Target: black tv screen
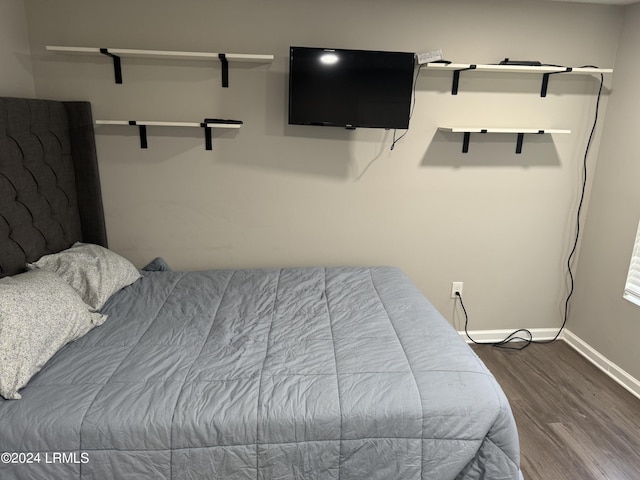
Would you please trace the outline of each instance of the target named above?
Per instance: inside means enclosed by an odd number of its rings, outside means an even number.
[[[290,47],[289,98],[289,124],[338,126],[349,128],[361,127],[395,129],[408,129],[413,86],[414,53],[298,47]]]

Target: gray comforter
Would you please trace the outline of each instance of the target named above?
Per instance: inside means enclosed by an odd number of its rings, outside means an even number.
[[[0,463],[1,479],[238,479],[378,479],[382,480],[517,479],[519,475],[518,437],[507,399],[488,370],[402,272],[393,268],[310,268],[302,269],[146,273],[140,280],[113,296],[102,312],[109,314],[107,322],[59,352],[22,392],[22,400],[0,401],[0,452],[25,452],[12,457],[15,463]]]

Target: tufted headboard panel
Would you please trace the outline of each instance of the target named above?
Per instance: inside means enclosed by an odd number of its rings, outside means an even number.
[[[26,262],[33,262],[45,254],[58,252],[79,241],[107,246],[106,233],[90,104],[86,102],[68,102],[0,97],[0,277],[11,275],[24,271]]]

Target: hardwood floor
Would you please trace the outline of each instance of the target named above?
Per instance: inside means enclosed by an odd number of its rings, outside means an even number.
[[[525,480],[640,480],[640,400],[617,384],[562,341],[551,344],[534,344],[521,351],[504,350],[482,345],[472,347],[498,380],[509,399],[519,431],[521,451],[521,467]]]

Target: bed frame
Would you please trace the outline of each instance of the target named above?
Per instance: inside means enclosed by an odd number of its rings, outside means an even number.
[[[43,255],[62,251],[78,241],[107,246],[107,241],[91,109],[89,102],[68,102],[4,97],[0,97],[0,278],[25,271],[25,263],[35,261]]]
[[[316,470],[325,477],[362,478],[362,468],[372,469],[370,478],[420,478],[451,477],[454,470],[466,478],[516,478],[518,454],[517,432],[507,401],[487,371],[450,326],[399,270],[391,268],[303,269],[150,273],[120,292],[108,311],[109,322],[64,348],[31,380],[30,389],[21,400],[0,400],[0,417],[8,419],[7,436],[0,435],[0,451],[17,453],[54,451],[90,455],[90,464],[24,465],[0,462],[1,478],[118,478],[136,470],[145,478],[217,478],[294,478],[288,472]],[[79,241],[107,246],[91,110],[88,102],[64,102],[0,97],[0,276],[15,275],[43,255],[60,251]],[[375,419],[379,401],[383,407],[402,403],[402,408]],[[307,409],[304,392],[318,392],[323,401]],[[363,388],[375,393],[377,401],[362,402]],[[227,429],[228,417],[240,420]],[[228,400],[229,407],[218,409],[219,402]],[[92,363],[90,370],[72,367]]]

